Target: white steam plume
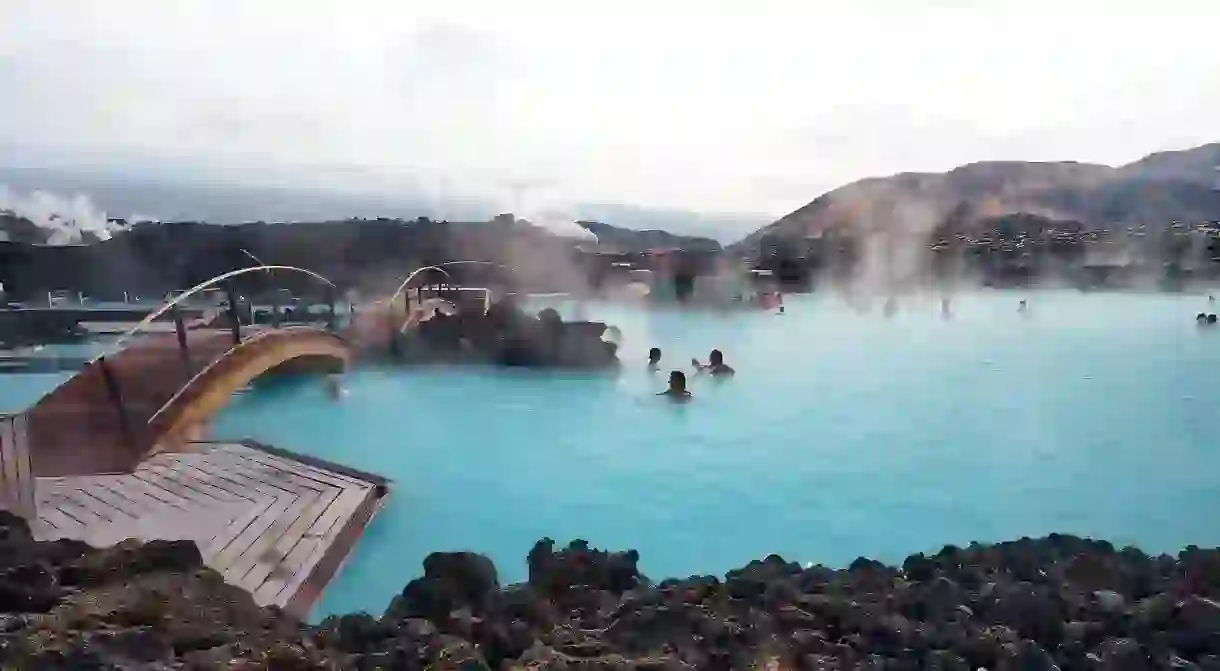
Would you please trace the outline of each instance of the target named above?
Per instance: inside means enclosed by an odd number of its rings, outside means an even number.
[[[560,236],[596,240],[596,236],[576,223],[575,208],[561,200],[547,194],[548,186],[542,183],[526,181],[505,182],[504,188],[508,193],[496,200],[504,204],[504,211],[513,213],[518,218]]]
[[[12,190],[6,185],[0,184],[0,210],[5,210],[30,221],[37,226],[48,231],[47,243],[53,245],[63,245],[83,242],[85,233],[91,233],[99,239],[107,239],[121,227],[108,221],[107,215],[84,194],[65,196],[41,190],[36,190],[24,195]]]

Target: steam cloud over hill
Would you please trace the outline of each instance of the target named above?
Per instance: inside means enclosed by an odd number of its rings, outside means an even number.
[[[74,244],[108,239],[124,227],[108,219],[107,215],[85,194],[62,195],[42,190],[36,190],[24,194],[0,183],[0,223],[8,224],[14,229],[20,229],[22,224],[28,222],[23,231],[9,230],[8,226],[4,227],[8,237],[13,239],[35,237],[32,241],[55,245]],[[27,224],[31,224],[40,231],[32,231]],[[16,231],[25,235],[13,235]]]

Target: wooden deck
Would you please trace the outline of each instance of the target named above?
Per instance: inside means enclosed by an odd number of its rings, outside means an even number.
[[[251,443],[191,443],[190,451],[156,454],[128,474],[38,478],[35,492],[37,517],[33,527],[37,539],[76,538],[102,548],[128,538],[197,541],[206,564],[221,573],[228,582],[249,591],[260,605],[276,605],[304,619],[388,494],[388,482],[378,477]]]

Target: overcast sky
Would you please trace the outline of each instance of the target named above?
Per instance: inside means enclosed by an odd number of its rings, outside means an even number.
[[[107,166],[180,165],[183,179],[245,180],[368,191],[414,189],[445,197],[490,197],[516,208],[597,202],[780,216],[835,186],[861,177],[913,170],[940,170],[983,159],[1130,161],[1153,151],[1220,140],[1220,52],[1214,37],[1220,10],[1212,0],[1022,0],[1016,1],[846,0],[842,3],[693,0],[537,1],[277,0],[0,0],[0,144],[12,160]]]

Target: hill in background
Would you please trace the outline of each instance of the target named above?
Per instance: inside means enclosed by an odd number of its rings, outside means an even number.
[[[892,233],[914,236],[929,236],[950,222],[955,230],[990,224],[998,218],[1017,213],[1036,215],[1052,221],[1077,222],[1086,229],[1144,224],[1151,226],[1220,220],[1220,142],[1187,150],[1158,153],[1121,167],[1071,162],[982,162],[969,164],[944,173],[903,173],[889,177],[863,179],[824,194],[807,205],[752,233],[732,247],[748,253],[756,252],[765,236],[787,239],[819,236],[830,230],[850,236]]]

